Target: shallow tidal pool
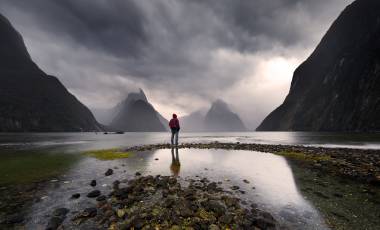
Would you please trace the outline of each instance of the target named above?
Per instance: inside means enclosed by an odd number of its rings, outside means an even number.
[[[125,154],[126,158],[119,158],[108,160],[78,151],[57,151],[42,153],[42,150],[35,153],[24,151],[18,155],[17,168],[8,170],[8,176],[3,178],[7,183],[0,186],[1,208],[9,213],[21,213],[26,218],[22,221],[27,229],[45,229],[53,211],[58,208],[68,208],[70,211],[63,223],[66,229],[79,229],[73,225],[70,219],[85,208],[96,204],[96,200],[85,197],[90,191],[97,189],[106,195],[112,190],[112,184],[116,179],[126,184],[138,171],[143,175],[169,175],[176,176],[180,182],[186,184],[188,179],[199,179],[206,178],[211,181],[219,182],[223,189],[234,194],[249,205],[253,203],[258,205],[260,209],[270,212],[284,229],[379,229],[380,207],[380,194],[378,188],[370,187],[319,173],[300,167],[283,157],[269,153],[239,150],[197,149],[179,149],[173,148],[131,153]],[[41,169],[37,170],[29,165],[37,160]],[[113,174],[109,176],[104,176],[107,169],[113,169]],[[80,193],[80,199],[69,199],[75,193]],[[92,179],[97,181],[96,187],[89,186]],[[43,180],[37,184],[27,180],[33,179]],[[5,166],[9,164],[3,156]],[[11,163],[16,164],[11,157]],[[85,225],[79,227],[85,229]]]
[[[88,199],[85,195],[93,189],[89,184],[92,179],[98,180],[96,189],[100,190],[107,195],[111,189],[113,181],[117,180],[124,181],[134,177],[135,173],[139,171],[143,175],[173,175],[184,181],[189,178],[198,179],[207,178],[211,181],[220,182],[223,189],[232,192],[246,202],[258,204],[260,208],[273,214],[282,226],[292,229],[328,229],[318,211],[302,195],[296,185],[292,171],[284,157],[266,153],[247,151],[242,151],[186,149],[163,149],[154,151],[134,153],[127,158],[114,160],[101,160],[90,157],[84,157],[62,176],[49,182],[55,186],[50,186],[42,200],[34,204],[30,209],[27,228],[34,229],[43,229],[54,209],[64,207],[71,210],[63,225],[71,226],[70,219],[76,212],[90,205],[95,204],[95,200]],[[73,193],[80,193],[81,197],[75,201],[69,199]],[[103,175],[110,167],[115,173],[110,176]],[[232,190],[231,186],[239,186],[238,190]]]

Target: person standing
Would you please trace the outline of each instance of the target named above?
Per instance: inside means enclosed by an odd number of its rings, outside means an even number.
[[[172,118],[169,123],[169,127],[170,127],[172,135],[171,136],[171,144],[174,145],[178,145],[178,138],[180,127],[179,121],[176,114],[173,114]]]

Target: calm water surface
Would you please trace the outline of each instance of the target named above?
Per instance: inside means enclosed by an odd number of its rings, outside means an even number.
[[[70,170],[58,181],[52,181],[56,188],[49,191],[42,201],[34,205],[31,209],[31,219],[28,225],[31,229],[42,228],[46,225],[47,218],[55,208],[66,207],[73,211],[82,209],[96,203],[84,196],[93,189],[89,186],[90,179],[97,179],[99,189],[107,193],[111,190],[112,182],[117,179],[122,180],[128,178],[132,178],[136,171],[146,175],[175,175],[183,179],[190,178],[207,178],[212,181],[221,181],[224,189],[233,192],[230,187],[237,184],[246,193],[242,194],[238,191],[233,193],[249,203],[257,203],[263,209],[271,212],[285,226],[295,229],[327,229],[320,215],[310,203],[306,201],[298,190],[293,177],[292,171],[286,160],[282,157],[267,153],[246,151],[208,150],[186,149],[163,149],[157,151],[137,153],[132,158],[109,161],[101,161],[91,158],[84,158]],[[75,201],[68,200],[73,193],[81,193],[83,197]],[[105,177],[104,172],[109,168],[114,168],[115,174],[110,177]],[[70,225],[70,214],[65,224]],[[243,183],[244,179],[250,183]]]
[[[272,144],[304,145],[311,146],[338,147],[355,148],[376,149],[380,149],[380,134],[358,134],[336,133],[291,132],[245,132],[243,133],[180,133],[180,141],[185,142],[208,142],[212,141]],[[71,145],[70,149],[121,147],[136,145],[156,143],[164,143],[169,141],[169,133],[126,133],[121,135],[111,134],[105,135],[101,133],[33,133],[19,134],[4,133],[0,135],[0,150],[6,148],[26,148]]]
[[[292,169],[285,158],[271,154],[249,151],[179,149],[178,153],[169,149],[138,153],[129,158],[110,161],[102,161],[85,156],[80,152],[92,149],[102,149],[168,142],[169,133],[126,133],[121,135],[96,133],[24,133],[22,134],[0,134],[0,188],[8,195],[7,189],[17,184],[28,183],[38,180],[48,181],[43,196],[40,201],[24,209],[28,212],[27,225],[29,229],[43,229],[53,209],[60,207],[66,207],[73,211],[78,211],[90,205],[92,201],[85,198],[86,194],[93,189],[89,185],[90,180],[95,179],[99,182],[97,188],[103,191],[109,191],[113,180],[120,179],[130,179],[137,170],[145,174],[177,175],[181,178],[206,177],[213,181],[222,181],[225,189],[229,190],[232,185],[239,185],[246,193],[237,195],[248,202],[258,203],[262,209],[269,211],[285,226],[289,226],[293,229],[327,229],[323,219],[316,209],[300,192],[295,181]],[[309,133],[299,132],[295,133],[283,132],[253,132],[251,133],[181,133],[179,141],[186,142],[212,142],[210,141],[274,144],[287,144],[330,147],[363,148],[380,149],[380,134],[372,134]],[[82,193],[80,200],[69,201],[70,196],[74,193]],[[111,177],[105,177],[104,172],[109,168],[114,168],[115,174]],[[7,203],[0,200],[1,207],[7,207]],[[70,225],[69,221],[71,213],[64,224]],[[243,179],[249,180],[249,184],[242,182]]]

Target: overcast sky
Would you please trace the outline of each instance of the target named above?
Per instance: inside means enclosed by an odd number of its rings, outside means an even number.
[[[167,117],[174,112],[180,115],[185,115],[200,108],[207,107],[214,100],[219,98],[229,103],[234,110],[239,113],[249,128],[255,128],[267,114],[281,104],[287,94],[294,69],[311,53],[329,27],[339,14],[353,0],[0,0],[0,13],[6,16],[22,35],[34,61],[47,73],[58,77],[69,90],[90,108],[108,108],[113,106],[131,92],[141,87],[157,110]]]

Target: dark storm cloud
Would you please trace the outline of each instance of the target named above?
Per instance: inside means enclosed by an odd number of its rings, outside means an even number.
[[[302,40],[300,33],[294,25],[290,25],[285,21],[280,20],[286,19],[285,15],[298,4],[299,4],[300,0],[271,0],[273,1],[261,0],[252,1],[240,0],[232,1],[224,0],[218,1],[212,0],[210,1],[199,1],[199,3],[211,8],[214,12],[223,18],[229,24],[229,28],[232,29],[237,36],[231,37],[226,39],[225,42],[237,47],[242,51],[249,50],[255,50],[263,48],[277,42],[286,45],[292,45]],[[259,43],[256,38],[261,36],[269,40],[266,40],[266,44]]]
[[[59,36],[65,36],[71,38],[76,42],[92,49],[98,49],[112,55],[124,57],[133,56],[138,56],[142,46],[147,42],[147,37],[143,26],[144,18],[139,9],[133,1],[129,0],[113,0],[109,1],[101,0],[82,1],[74,0],[19,0],[15,1],[5,1],[4,5],[5,9],[8,5],[16,8],[24,13],[29,15],[36,20],[37,25],[33,25],[48,33],[53,33]]]
[[[143,87],[159,105],[176,108],[189,112],[217,98],[223,98],[231,88],[240,93],[231,93],[243,98],[246,92],[235,86],[248,77],[256,84],[260,84],[262,73],[254,71],[258,61],[272,55],[304,59],[306,50],[310,51],[319,40],[332,21],[351,0],[163,0],[0,0],[0,13],[5,14],[24,37],[33,58],[44,70],[59,77],[68,88],[89,106],[112,106],[132,88]],[[252,98],[252,107],[262,109],[264,115],[281,102],[277,99],[264,102],[258,98]],[[236,96],[226,100],[235,103],[237,108],[242,107],[246,117],[250,117],[246,104],[239,104],[240,100]],[[260,121],[263,117],[257,117],[253,123]]]

